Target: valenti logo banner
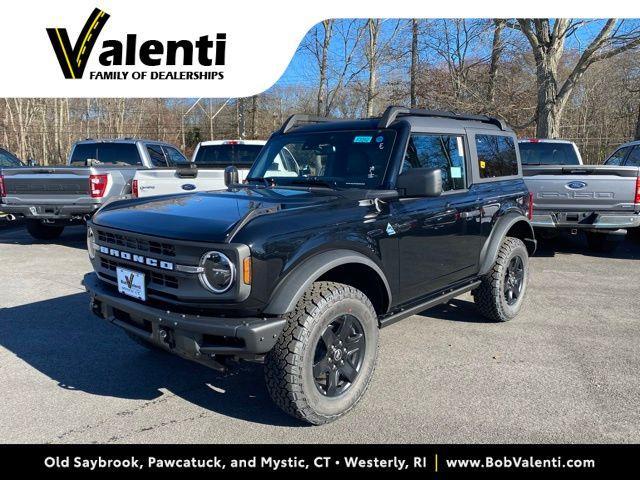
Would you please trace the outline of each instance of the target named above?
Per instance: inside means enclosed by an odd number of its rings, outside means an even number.
[[[275,83],[285,70],[307,31],[325,18],[416,17],[452,16],[440,6],[412,1],[383,2],[374,0],[345,2],[336,0],[302,3],[292,0],[280,0],[272,2],[245,0],[241,2],[189,0],[174,2],[112,0],[108,1],[67,0],[63,1],[24,0],[3,5],[2,27],[0,31],[0,66],[3,72],[1,90],[4,97],[234,97],[249,96],[265,91]],[[497,1],[492,5],[477,5],[465,1],[464,15],[472,16],[505,15],[504,2]]]

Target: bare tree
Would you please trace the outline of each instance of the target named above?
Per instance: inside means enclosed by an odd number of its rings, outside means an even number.
[[[381,37],[381,31],[384,20],[378,19],[368,19],[366,23],[367,37],[364,52],[366,60],[366,66],[368,74],[368,81],[366,93],[366,101],[365,112],[368,117],[373,116],[375,109],[375,102],[378,95],[378,71],[381,65],[388,58],[391,51],[391,46],[397,34],[400,30],[400,22],[396,21],[391,31],[384,40]]]
[[[465,108],[469,98],[477,95],[473,90],[468,88],[469,74],[479,65],[483,65],[490,58],[483,40],[492,22],[482,19],[458,19],[445,19],[433,20],[430,24],[429,32],[426,36],[428,47],[432,49],[446,66],[448,71],[450,84],[453,91],[453,107],[460,107]],[[484,98],[484,92],[480,95]]]
[[[377,92],[377,79],[378,57],[378,39],[381,20],[379,19],[369,19],[367,22],[368,42],[365,49],[365,55],[367,59],[368,71],[368,81],[366,105],[366,116],[369,117],[373,115],[373,105]]]
[[[591,22],[586,20],[566,19],[518,19],[518,26],[530,43],[535,61],[538,92],[536,113],[537,121],[536,135],[541,138],[557,138],[560,133],[560,124],[563,111],[576,85],[590,66],[597,62],[610,58],[640,45],[640,29],[636,27],[627,30],[625,22],[614,19],[607,19],[599,31],[583,51],[572,70],[562,83],[559,78],[559,68],[567,39],[575,35],[580,28]]]
[[[495,84],[499,61],[504,48],[504,44],[502,38],[502,33],[507,21],[503,19],[494,19],[494,28],[492,46],[491,60],[490,60],[487,96],[488,101],[492,104],[495,102]]]
[[[419,58],[418,46],[419,46],[419,19],[412,19],[411,23],[412,27],[411,52],[410,77],[410,104],[411,108],[415,108],[417,104],[416,86],[417,80],[417,74]]]

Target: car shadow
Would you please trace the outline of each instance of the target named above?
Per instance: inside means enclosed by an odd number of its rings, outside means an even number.
[[[88,295],[83,293],[71,295],[14,307],[0,309],[0,344],[37,370],[57,382],[60,388],[83,391],[94,395],[146,401],[153,403],[164,401],[174,395],[208,410],[224,415],[253,422],[281,426],[306,426],[279,410],[272,402],[264,385],[261,365],[248,363],[234,364],[228,372],[222,373],[167,353],[150,351],[132,341],[119,329],[88,313]],[[123,415],[133,413],[127,410]]]
[[[469,323],[494,323],[481,315],[473,302],[466,300],[455,298],[444,304],[439,305],[419,313],[418,315],[449,321]]]
[[[557,238],[549,240],[538,240],[538,247],[534,256],[539,257],[554,257],[557,253],[574,254],[578,254],[591,257],[619,259],[640,259],[640,241],[636,238],[632,238],[628,235],[613,252],[603,253],[591,251],[588,247],[585,237],[580,234],[573,235],[565,234],[560,234]]]
[[[59,238],[52,240],[37,240],[30,236],[23,224],[18,224],[13,222],[0,228],[0,245],[4,244],[23,245],[58,245],[85,250],[86,248],[86,227],[83,225],[77,225],[66,227],[62,234]]]

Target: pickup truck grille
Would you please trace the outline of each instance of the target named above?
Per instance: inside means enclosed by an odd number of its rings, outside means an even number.
[[[143,273],[150,283],[161,286],[164,286],[173,289],[177,289],[179,285],[178,280],[175,276],[167,275],[147,269],[135,267],[135,270]],[[131,266],[119,263],[103,257],[100,258],[101,267],[106,270],[115,271],[117,267],[129,268],[130,270]],[[113,280],[115,282],[115,276]]]
[[[48,178],[44,176],[37,179],[13,178],[10,176],[5,177],[5,186],[8,194],[22,195],[31,194],[62,195],[89,195],[89,183],[87,178],[73,178],[69,179],[55,178]]]
[[[109,232],[102,230],[97,230],[98,243],[106,245],[108,244],[151,253],[164,256],[175,257],[176,254],[174,245],[165,243],[147,240],[123,234]]]

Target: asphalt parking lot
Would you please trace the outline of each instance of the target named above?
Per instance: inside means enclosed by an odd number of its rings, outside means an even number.
[[[90,316],[87,296],[79,283],[90,267],[84,248],[84,229],[71,228],[54,244],[35,243],[21,228],[0,227],[0,400],[0,442],[149,443],[158,442],[237,443],[373,443],[522,442],[533,443],[580,442],[640,442],[640,323],[640,242],[626,241],[616,253],[605,257],[589,254],[580,239],[564,238],[532,259],[532,274],[527,307],[521,316],[507,324],[486,323],[475,311],[468,295],[382,330],[378,368],[372,386],[357,409],[339,422],[320,427],[304,426],[279,411],[267,397],[260,365],[244,364],[237,370],[224,375],[167,354],[149,352],[133,343],[120,330]]]

